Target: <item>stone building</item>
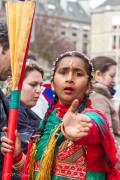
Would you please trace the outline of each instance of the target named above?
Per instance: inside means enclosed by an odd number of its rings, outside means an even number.
[[[37,11],[36,15],[39,16],[45,14],[48,16],[50,24],[51,23],[53,23],[53,20],[55,17],[59,19],[59,23],[60,25],[58,34],[59,36],[67,38],[73,42],[76,50],[79,50],[83,52],[84,53],[89,55],[90,49],[90,16],[87,14],[78,1],[74,2],[68,0],[63,4],[62,0],[47,0],[43,1],[37,1]]]
[[[78,0],[75,2],[70,1],[72,0],[64,0],[64,2],[63,4],[63,0],[37,0],[36,2],[37,6],[36,11],[36,17],[46,14],[49,18],[50,23],[53,23],[52,20],[55,17],[59,19],[60,25],[59,31],[58,34],[62,37],[63,37],[67,38],[73,42],[76,50],[79,50],[86,54],[90,55],[90,15],[88,15],[87,10],[89,8],[88,3],[89,5],[89,0]],[[4,9],[6,0],[1,0],[0,3],[0,12],[3,13],[4,13]],[[34,36],[35,31],[35,27],[33,30],[34,31],[32,34],[32,41],[34,40],[35,34]],[[4,15],[0,16],[3,17],[3,16]]]
[[[118,64],[117,75],[117,83],[120,84],[120,0],[106,0],[105,2],[96,8],[92,11],[91,22],[91,54],[94,58],[94,56],[104,55],[112,57],[116,60]]]
[[[87,13],[89,6],[88,4],[89,0],[76,0],[75,2],[70,0],[37,0],[36,3],[36,8],[35,19],[33,27],[32,36],[31,40],[32,42],[36,40],[36,21],[38,21],[37,24],[39,24],[39,22],[42,16],[46,15],[47,18],[48,16],[49,21],[49,25],[54,27],[54,19],[58,19],[59,21],[59,27],[57,33],[59,37],[67,39],[72,42],[74,46],[74,50],[77,50],[82,52],[88,55],[90,55],[90,30],[91,22],[89,13]],[[5,0],[0,0],[0,11],[1,13],[1,8],[4,13]]]

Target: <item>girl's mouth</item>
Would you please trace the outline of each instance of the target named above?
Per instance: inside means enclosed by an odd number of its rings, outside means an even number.
[[[34,97],[34,100],[37,101],[39,97]]]
[[[65,87],[64,90],[65,94],[72,94],[74,90],[72,87]]]

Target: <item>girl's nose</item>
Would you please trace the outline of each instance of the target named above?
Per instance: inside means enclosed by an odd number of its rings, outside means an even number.
[[[35,89],[36,94],[37,93],[40,93],[41,91],[41,86],[39,85],[37,85]]]
[[[73,76],[72,72],[69,72],[67,76],[67,81],[72,82],[73,82]]]
[[[114,77],[112,80],[112,85],[114,86],[116,83],[116,79]]]

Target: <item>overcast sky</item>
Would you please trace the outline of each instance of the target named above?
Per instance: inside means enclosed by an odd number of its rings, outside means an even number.
[[[90,2],[90,6],[93,8],[101,4],[101,3],[105,1],[106,0],[89,0]],[[68,0],[62,0],[63,5],[65,2],[66,1]],[[73,1],[77,1],[75,0],[70,0]],[[114,1],[115,0],[113,0],[113,1]]]
[[[90,4],[92,8],[93,8],[99,5],[106,0],[90,0]]]

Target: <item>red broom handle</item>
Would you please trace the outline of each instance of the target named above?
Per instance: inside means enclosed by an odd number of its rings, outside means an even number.
[[[12,132],[15,132],[17,126],[17,122],[16,119],[18,119],[18,111],[20,110],[16,109],[10,109],[9,114],[8,129],[8,137],[14,142],[15,142],[15,134]],[[11,171],[12,172],[13,156],[13,152],[9,153],[6,153],[4,159],[4,165],[2,176],[2,180],[10,180],[12,176],[12,175]],[[13,131],[9,131],[11,128],[12,130]]]
[[[9,113],[8,128],[8,135],[7,137],[13,141],[14,143],[15,141],[15,134],[14,134],[17,127],[18,115],[18,109],[10,109]],[[4,163],[2,176],[2,180],[11,180],[12,173],[10,172],[12,172],[13,156],[13,152],[9,153],[6,153],[4,157],[5,157],[4,159]],[[33,22],[35,11],[34,9],[34,12],[31,24],[30,31],[28,38],[27,45],[24,57],[23,65],[22,67],[21,74],[18,86],[18,90],[21,90],[22,88],[23,81],[25,69],[27,55],[28,53],[30,41],[31,34]]]

